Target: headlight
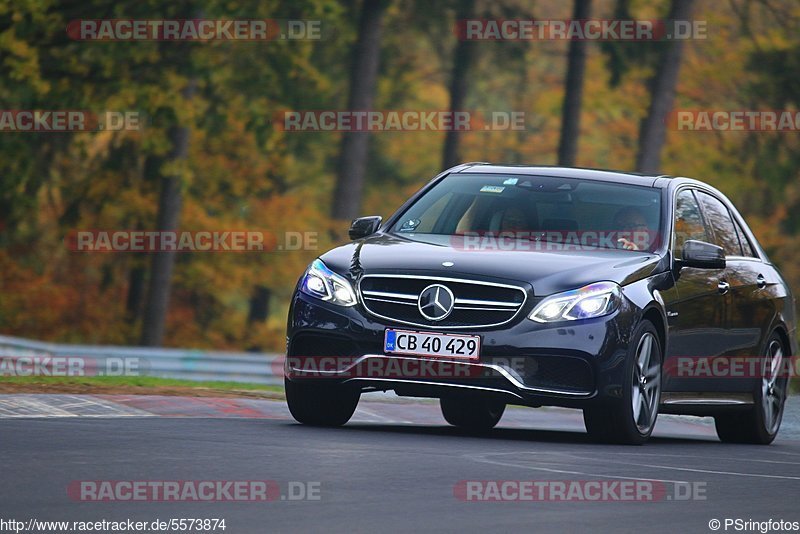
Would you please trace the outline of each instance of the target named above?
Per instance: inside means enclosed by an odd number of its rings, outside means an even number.
[[[317,259],[308,268],[303,278],[300,288],[302,292],[325,301],[328,301],[341,306],[352,306],[356,304],[356,297],[351,285],[345,278],[329,269],[321,260]]]
[[[530,314],[529,319],[542,323],[591,318],[602,316],[611,313],[617,309],[621,301],[621,292],[619,286],[612,282],[599,282],[582,288],[561,293],[545,298]]]

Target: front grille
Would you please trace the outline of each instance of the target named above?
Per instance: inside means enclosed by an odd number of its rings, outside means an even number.
[[[497,326],[511,321],[525,304],[527,293],[524,288],[517,286],[459,279],[394,275],[365,275],[359,283],[359,291],[363,303],[368,312],[377,317],[411,325],[444,329]],[[449,289],[455,298],[452,312],[442,320],[431,320],[423,316],[418,305],[420,295],[424,289],[433,284],[439,284]]]

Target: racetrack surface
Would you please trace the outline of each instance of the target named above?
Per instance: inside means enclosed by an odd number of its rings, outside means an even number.
[[[308,428],[292,421],[283,402],[251,399],[192,399],[136,396],[0,395],[0,452],[3,462],[0,489],[0,518],[85,521],[190,518],[225,518],[227,533],[310,531],[504,531],[512,529],[539,532],[708,532],[711,519],[800,520],[796,499],[800,485],[800,442],[791,430],[769,447],[720,444],[711,426],[696,419],[660,418],[653,440],[641,447],[590,444],[577,410],[509,408],[499,427],[486,436],[470,436],[445,424],[434,402],[400,401],[383,396],[374,402],[365,397],[351,423],[340,429]],[[319,483],[319,500],[275,500],[268,502],[82,502],[66,489],[77,481],[275,481],[285,499],[292,484]],[[463,500],[464,481],[606,481],[647,480],[667,489],[656,501],[619,502],[615,501],[481,502]],[[704,498],[685,501],[673,499],[672,489],[684,482],[697,483]]]

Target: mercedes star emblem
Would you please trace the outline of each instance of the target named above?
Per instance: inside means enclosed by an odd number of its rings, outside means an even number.
[[[440,321],[449,316],[453,309],[455,299],[451,290],[446,286],[439,284],[434,284],[425,288],[420,294],[418,300],[418,308],[422,316],[431,321]]]

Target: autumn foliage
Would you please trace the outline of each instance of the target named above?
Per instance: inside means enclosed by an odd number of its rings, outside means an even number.
[[[250,42],[84,42],[71,40],[64,31],[71,20],[86,18],[188,18],[196,7],[191,2],[88,2],[17,2],[0,6],[0,98],[3,109],[137,110],[145,118],[143,129],[86,133],[0,133],[0,333],[56,341],[117,344],[138,343],[149,264],[148,254],[72,252],[64,238],[76,229],[150,229],[157,219],[160,176],[180,176],[182,196],[180,229],[314,233],[316,245],[303,249],[260,252],[178,254],[164,342],[171,346],[282,350],[289,294],[309,261],[344,238],[347,222],[330,220],[338,152],[344,132],[284,132],[272,122],[278,110],[345,109],[358,3],[327,0],[271,1],[245,4],[213,1],[202,4],[204,18],[321,19],[333,29],[322,41]],[[716,2],[698,0],[694,18],[708,21],[708,39],[687,42],[677,90],[676,109],[800,109],[800,5],[790,0]],[[662,162],[664,173],[700,178],[724,191],[740,208],[770,256],[800,293],[800,137],[797,132],[691,132],[670,130]],[[545,164],[556,163],[568,42],[477,42],[465,108],[482,112],[525,111],[525,130],[463,133],[460,154],[469,161]],[[659,43],[588,44],[577,166],[633,169],[639,125],[648,107],[647,83],[653,73]],[[456,44],[454,3],[396,0],[386,8],[375,109],[447,110],[450,64]],[[416,131],[372,133],[362,214],[387,216],[440,169],[445,132]],[[486,16],[570,18],[570,2],[477,2]],[[183,163],[170,160],[170,130],[178,125],[190,128],[189,155]],[[652,19],[665,16],[668,1],[630,3],[631,17]],[[268,319],[249,320],[254,290],[260,287],[268,292]],[[612,18],[615,2],[599,3],[593,17]],[[189,82],[198,88],[190,102],[179,95]]]

